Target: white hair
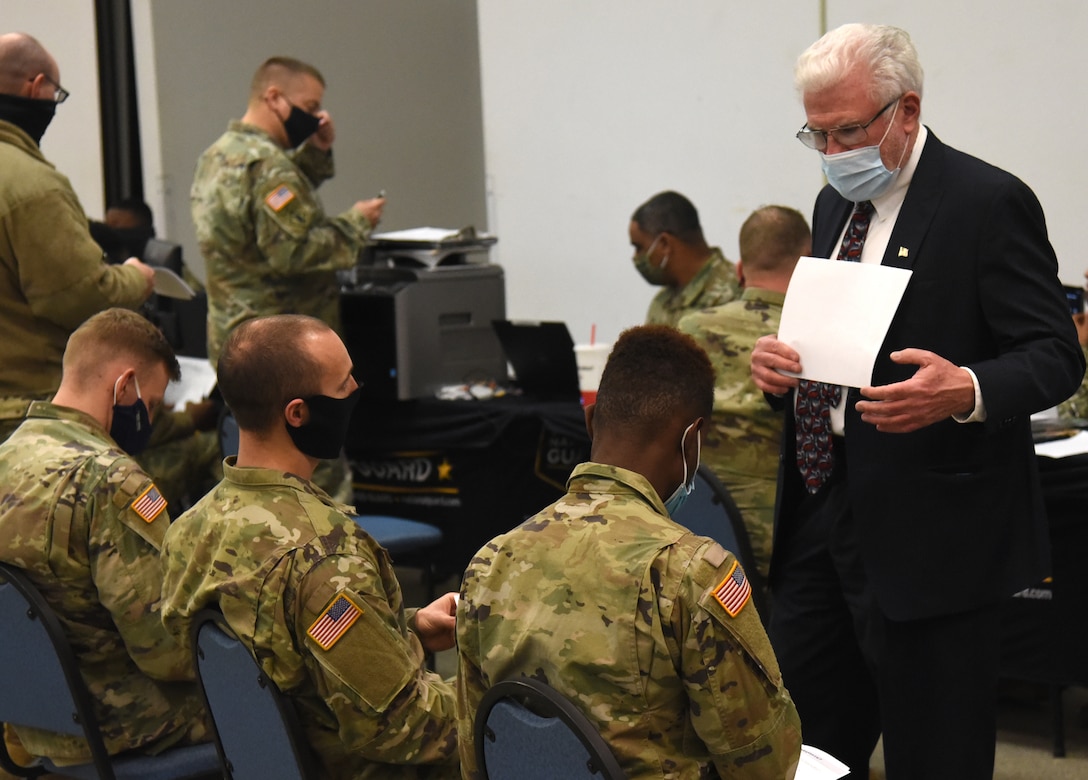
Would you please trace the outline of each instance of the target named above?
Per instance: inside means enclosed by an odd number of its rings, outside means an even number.
[[[795,66],[795,85],[801,94],[823,90],[840,81],[856,67],[862,67],[870,76],[870,98],[881,105],[911,90],[922,95],[923,72],[916,50],[907,31],[891,26],[854,23],[843,25],[828,32],[801,54]]]

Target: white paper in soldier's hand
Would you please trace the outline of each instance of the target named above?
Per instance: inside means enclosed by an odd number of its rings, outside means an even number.
[[[853,387],[867,386],[870,382],[876,358],[911,275],[910,270],[879,265],[801,257],[793,274],[785,298],[778,339],[795,349],[800,356],[802,378]]]

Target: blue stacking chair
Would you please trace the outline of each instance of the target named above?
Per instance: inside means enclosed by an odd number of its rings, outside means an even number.
[[[245,645],[238,640],[218,610],[206,609],[194,616],[191,628],[197,675],[216,734],[216,746],[226,777],[236,780],[309,780],[321,776],[293,706],[261,670]]]
[[[80,673],[76,659],[57,616],[37,589],[19,568],[0,563],[0,722],[31,727],[86,739],[92,754],[92,763],[58,767],[47,759],[39,759],[32,767],[20,767],[11,760],[0,739],[0,766],[15,776],[33,777],[49,773],[71,778],[113,780],[174,780],[222,777],[213,744],[173,748],[154,756],[131,754],[108,755],[96,720],[93,701]]]
[[[554,778],[602,780],[619,780],[625,777],[608,745],[592,723],[571,701],[551,687],[533,678],[525,677],[498,682],[485,693],[475,716],[473,737],[478,770],[484,780],[550,780]]]
[[[741,514],[726,487],[707,466],[701,465],[696,473],[695,488],[673,520],[695,533],[715,540],[738,559],[752,587],[752,600],[765,625],[769,618],[765,581],[757,567],[749,536]]]

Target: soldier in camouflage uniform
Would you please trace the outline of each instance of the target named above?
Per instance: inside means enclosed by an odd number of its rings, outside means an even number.
[[[452,685],[424,667],[424,652],[451,648],[454,640],[454,596],[451,592],[424,609],[407,611],[388,554],[349,517],[353,510],[336,502],[308,480],[323,449],[341,447],[346,423],[358,394],[349,354],[334,332],[318,320],[293,314],[250,320],[231,333],[223,349],[218,378],[223,397],[235,415],[240,431],[238,456],[226,459],[224,480],[171,526],[164,545],[163,621],[171,633],[188,645],[192,615],[206,607],[217,607],[269,677],[295,704],[311,747],[330,778],[457,777],[455,695]]]
[[[91,238],[87,218],[70,183],[43,156],[38,145],[58,103],[60,74],[56,61],[35,39],[22,33],[0,35],[0,442],[7,438],[22,420],[31,401],[49,399],[60,384],[62,356],[68,335],[89,316],[112,306],[137,307],[152,292],[153,270],[134,258],[119,266],[106,265],[101,248]]]
[[[272,57],[259,67],[252,81],[246,113],[200,156],[191,191],[191,212],[205,265],[208,305],[207,335],[209,359],[214,367],[227,334],[241,322],[254,317],[283,313],[300,313],[316,317],[340,330],[338,271],[353,268],[370,232],[380,219],[385,199],[360,201],[338,216],[326,216],[316,190],[320,184],[333,176],[332,145],[336,133],[330,115],[321,108],[326,83],[317,68],[288,57]],[[350,474],[345,457],[320,465],[314,480],[341,501],[352,501]]]
[[[664,288],[654,296],[648,311],[646,323],[676,326],[684,314],[728,302],[740,295],[735,266],[725,258],[720,249],[708,246],[704,238],[697,211],[688,199],[676,192],[666,191],[652,197],[635,211],[629,226],[630,241],[635,251],[633,259],[636,268],[649,283]]]
[[[208,739],[200,698],[192,679],[191,656],[164,631],[159,614],[161,572],[158,552],[170,521],[166,505],[152,481],[114,439],[138,446],[134,418],[146,429],[149,416],[140,409],[160,405],[169,378],[178,376],[178,364],[169,346],[156,328],[135,312],[112,308],[93,317],[73,333],[64,356],[63,378],[53,403],[33,402],[24,422],[0,448],[0,480],[5,494],[0,502],[0,559],[24,570],[59,616],[93,699],[106,746],[111,754],[133,749],[154,754],[168,747]],[[89,748],[82,739],[16,726],[15,731],[28,752],[65,764],[90,760]]]
[[[811,232],[804,217],[794,209],[780,206],[765,206],[752,213],[740,229],[738,275],[744,279],[744,292],[739,300],[684,316],[678,329],[691,335],[709,356],[716,369],[714,412],[704,441],[703,460],[728,489],[742,515],[764,583],[767,579],[771,556],[779,454],[783,423],[782,412],[774,411],[751,379],[750,353],[758,337],[778,332],[785,292],[798,258],[811,252]]]
[[[320,73],[310,65],[283,56],[263,62],[253,78],[246,114],[204,152],[198,162],[191,193],[191,210],[207,274],[209,359],[214,366],[228,332],[249,318],[280,313],[301,313],[320,318],[336,330],[339,325],[337,271],[353,267],[369,233],[380,218],[384,199],[362,200],[337,217],[326,216],[316,191],[318,185],[333,175],[331,148],[335,133],[329,113],[320,109],[326,84]]]
[[[517,528],[492,540],[476,554],[465,573],[458,610],[458,712],[462,769],[467,779],[481,776],[473,753],[471,723],[485,691],[498,681],[525,675],[540,679],[571,699],[599,728],[628,778],[722,777],[779,780],[795,776],[801,743],[800,723],[755,608],[749,584],[735,557],[710,539],[694,535],[669,519],[687,494],[699,461],[699,439],[713,401],[713,370],[704,353],[687,337],[666,326],[644,326],[626,331],[615,344],[601,380],[597,403],[586,410],[594,461],[575,467],[565,496]]]

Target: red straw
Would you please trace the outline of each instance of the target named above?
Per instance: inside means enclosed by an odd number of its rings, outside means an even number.
[[[591,346],[595,344],[595,335],[596,327],[595,323],[591,325],[591,331],[590,344]]]

